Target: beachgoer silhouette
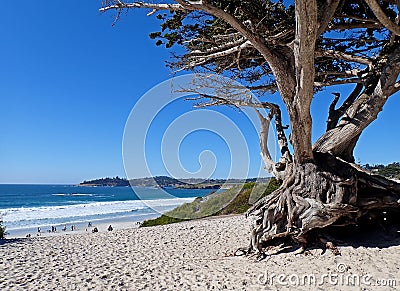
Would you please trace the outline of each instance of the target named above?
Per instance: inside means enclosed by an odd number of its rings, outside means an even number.
[[[91,231],[94,233],[99,231],[98,230],[97,227],[93,227],[95,228]]]
[[[92,223],[90,221],[88,224],[88,227],[92,227]]]
[[[41,231],[41,228],[39,226],[38,228],[38,233],[42,232]]]
[[[109,224],[108,231],[112,231],[113,229],[114,228],[110,225]]]

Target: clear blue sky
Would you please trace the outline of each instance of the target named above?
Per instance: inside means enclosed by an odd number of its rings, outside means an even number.
[[[114,13],[99,14],[98,9],[102,1],[40,1],[4,1],[0,14],[0,183],[77,183],[83,180],[107,176],[125,176],[122,159],[122,139],[125,123],[136,101],[147,91],[159,83],[171,77],[170,71],[164,65],[170,54],[165,49],[156,47],[148,37],[149,33],[157,30],[158,24],[154,17],[146,17],[145,11],[131,11],[112,27]],[[363,135],[356,149],[357,160],[363,163],[387,163],[400,160],[397,150],[400,139],[398,132],[400,99],[399,95],[391,98],[378,119]],[[230,161],[227,152],[229,148],[219,136],[197,131],[184,140],[180,154],[183,165],[194,172],[199,167],[198,155],[209,148],[214,151],[221,169],[216,170],[214,176],[224,176]],[[316,97],[312,108],[315,123],[314,136],[321,134],[325,125],[327,107],[332,97],[326,92]],[[153,126],[155,131],[164,130],[172,112],[178,115],[192,110],[189,103],[177,102],[174,109],[167,110]],[[250,176],[256,174],[259,166],[258,141],[254,132],[245,135],[250,148],[251,163]],[[157,157],[159,141],[149,141],[154,147],[154,157],[149,160],[155,174],[166,174]],[[232,118],[241,115],[232,109],[217,109]],[[239,122],[245,129],[247,124]]]

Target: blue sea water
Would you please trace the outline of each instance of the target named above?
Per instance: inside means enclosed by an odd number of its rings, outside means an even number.
[[[19,231],[25,229],[44,228],[52,226],[68,225],[91,222],[128,218],[133,221],[143,221],[146,217],[159,215],[184,203],[193,201],[194,198],[208,194],[211,190],[195,189],[167,189],[140,187],[133,189],[129,187],[87,187],[67,185],[10,185],[0,184],[0,215],[8,232]]]

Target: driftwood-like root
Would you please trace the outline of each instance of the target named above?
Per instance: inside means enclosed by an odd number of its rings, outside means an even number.
[[[258,202],[246,214],[253,217],[253,227],[249,251],[261,254],[269,253],[268,249],[273,246],[278,246],[282,249],[289,245],[298,244],[303,252],[311,239],[310,233],[321,232],[327,227],[334,225],[346,226],[356,224],[360,218],[369,215],[373,216],[376,212],[400,208],[400,184],[388,179],[370,173],[352,164],[327,154],[315,153],[316,162],[298,166],[293,166],[291,172],[283,182],[280,188]],[[329,248],[336,254],[333,244],[329,243]]]

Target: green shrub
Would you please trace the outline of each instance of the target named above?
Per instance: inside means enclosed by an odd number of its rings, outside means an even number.
[[[268,184],[257,184],[254,182],[250,182],[240,186],[236,186],[223,192],[213,192],[204,197],[198,197],[193,202],[184,204],[174,209],[155,219],[144,221],[141,226],[145,227],[149,226],[162,225],[211,216],[233,214],[241,214],[246,212],[255,202],[271,193],[279,187],[282,184],[274,178],[272,178]]]
[[[163,225],[180,222],[185,221],[185,219],[181,219],[168,216],[164,215],[162,215],[159,217],[154,219],[146,220],[139,226],[142,227],[146,227],[159,225]]]
[[[272,178],[268,184],[257,184],[254,182],[246,183],[236,197],[223,209],[217,214],[219,215],[236,214],[240,214],[244,213],[256,202],[260,199],[270,194],[274,191],[280,187],[281,183],[274,178]]]

